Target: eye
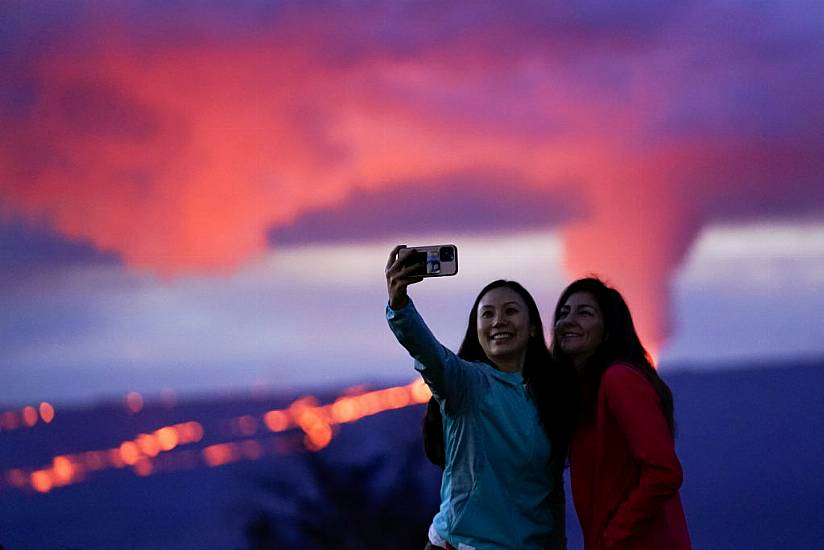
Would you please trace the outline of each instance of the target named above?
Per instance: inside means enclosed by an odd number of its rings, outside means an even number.
[[[505,312],[510,315],[517,314],[519,311],[519,309],[515,307],[510,307],[506,308]]]
[[[481,318],[486,319],[486,318],[490,318],[492,315],[492,314],[491,310],[485,310],[481,312]]]
[[[564,318],[568,315],[569,311],[568,309],[562,309],[558,312],[557,319],[559,320]]]

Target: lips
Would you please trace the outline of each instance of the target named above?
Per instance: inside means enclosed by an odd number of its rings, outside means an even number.
[[[490,340],[495,341],[501,341],[509,339],[513,337],[513,333],[509,332],[498,332],[490,335]]]

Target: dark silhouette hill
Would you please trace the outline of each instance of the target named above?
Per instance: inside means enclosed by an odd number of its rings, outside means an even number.
[[[338,426],[330,445],[316,453],[305,450],[299,429],[276,434],[261,430],[250,436],[233,433],[228,419],[262,415],[266,410],[287,406],[296,396],[186,400],[172,407],[148,403],[138,415],[128,415],[120,404],[101,404],[81,409],[60,411],[52,424],[0,433],[0,468],[6,477],[11,469],[42,468],[56,455],[117,446],[119,442],[163,425],[196,420],[203,426],[204,439],[185,447],[182,457],[197,457],[211,444],[257,440],[276,451],[214,467],[193,459],[142,477],[127,467],[90,472],[84,480],[41,494],[31,489],[18,490],[6,478],[0,488],[0,544],[10,550],[77,549],[143,549],[150,550],[303,548],[307,549],[422,548],[427,525],[437,506],[439,471],[424,459],[420,437],[421,405],[390,411]],[[676,396],[677,446],[686,473],[682,494],[695,549],[806,549],[820,547],[824,532],[820,506],[824,498],[824,478],[820,471],[824,450],[820,424],[824,416],[824,360],[775,363],[737,368],[663,371]],[[567,522],[571,549],[583,547],[571,504]],[[329,391],[317,396],[319,403],[331,403],[339,392]]]

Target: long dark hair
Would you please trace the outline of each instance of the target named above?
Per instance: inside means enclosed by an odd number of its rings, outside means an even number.
[[[522,375],[529,390],[535,400],[542,425],[552,444],[552,460],[559,465],[563,465],[575,424],[578,390],[577,392],[574,368],[567,362],[559,363],[554,360],[546,343],[539,311],[535,301],[526,289],[517,282],[502,279],[491,282],[482,289],[476,298],[470,312],[465,336],[457,354],[461,358],[468,361],[482,361],[489,364],[494,364],[483,351],[477,333],[477,322],[479,303],[488,292],[497,288],[509,288],[518,294],[526,304],[532,329],[528,342]],[[427,405],[427,411],[423,421],[423,430],[425,450],[430,461],[443,468],[445,459],[441,411],[433,397]]]
[[[550,349],[554,358],[561,363],[572,365],[572,359],[565,355],[558,344],[557,326],[561,309],[572,295],[579,292],[586,292],[593,296],[603,315],[604,329],[604,339],[595,352],[578,372],[582,390],[581,417],[584,421],[593,418],[600,383],[604,373],[611,364],[618,362],[627,363],[639,371],[649,380],[659,397],[663,414],[671,433],[675,433],[674,409],[672,392],[653,366],[649,353],[644,347],[635,329],[631,314],[623,297],[616,289],[612,288],[596,277],[589,277],[574,281],[563,291],[554,310],[553,321],[553,337]]]

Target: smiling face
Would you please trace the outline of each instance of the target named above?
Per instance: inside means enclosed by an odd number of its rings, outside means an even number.
[[[568,355],[573,361],[576,366],[582,365],[598,348],[604,340],[605,332],[603,314],[594,296],[588,292],[576,292],[571,294],[558,310],[554,336],[564,354]]]
[[[478,305],[477,318],[477,334],[481,347],[488,358],[501,370],[512,372],[518,372],[522,370],[528,343],[533,328],[530,321],[528,308],[523,298],[513,289],[506,287],[499,287],[491,290],[482,297]]]

